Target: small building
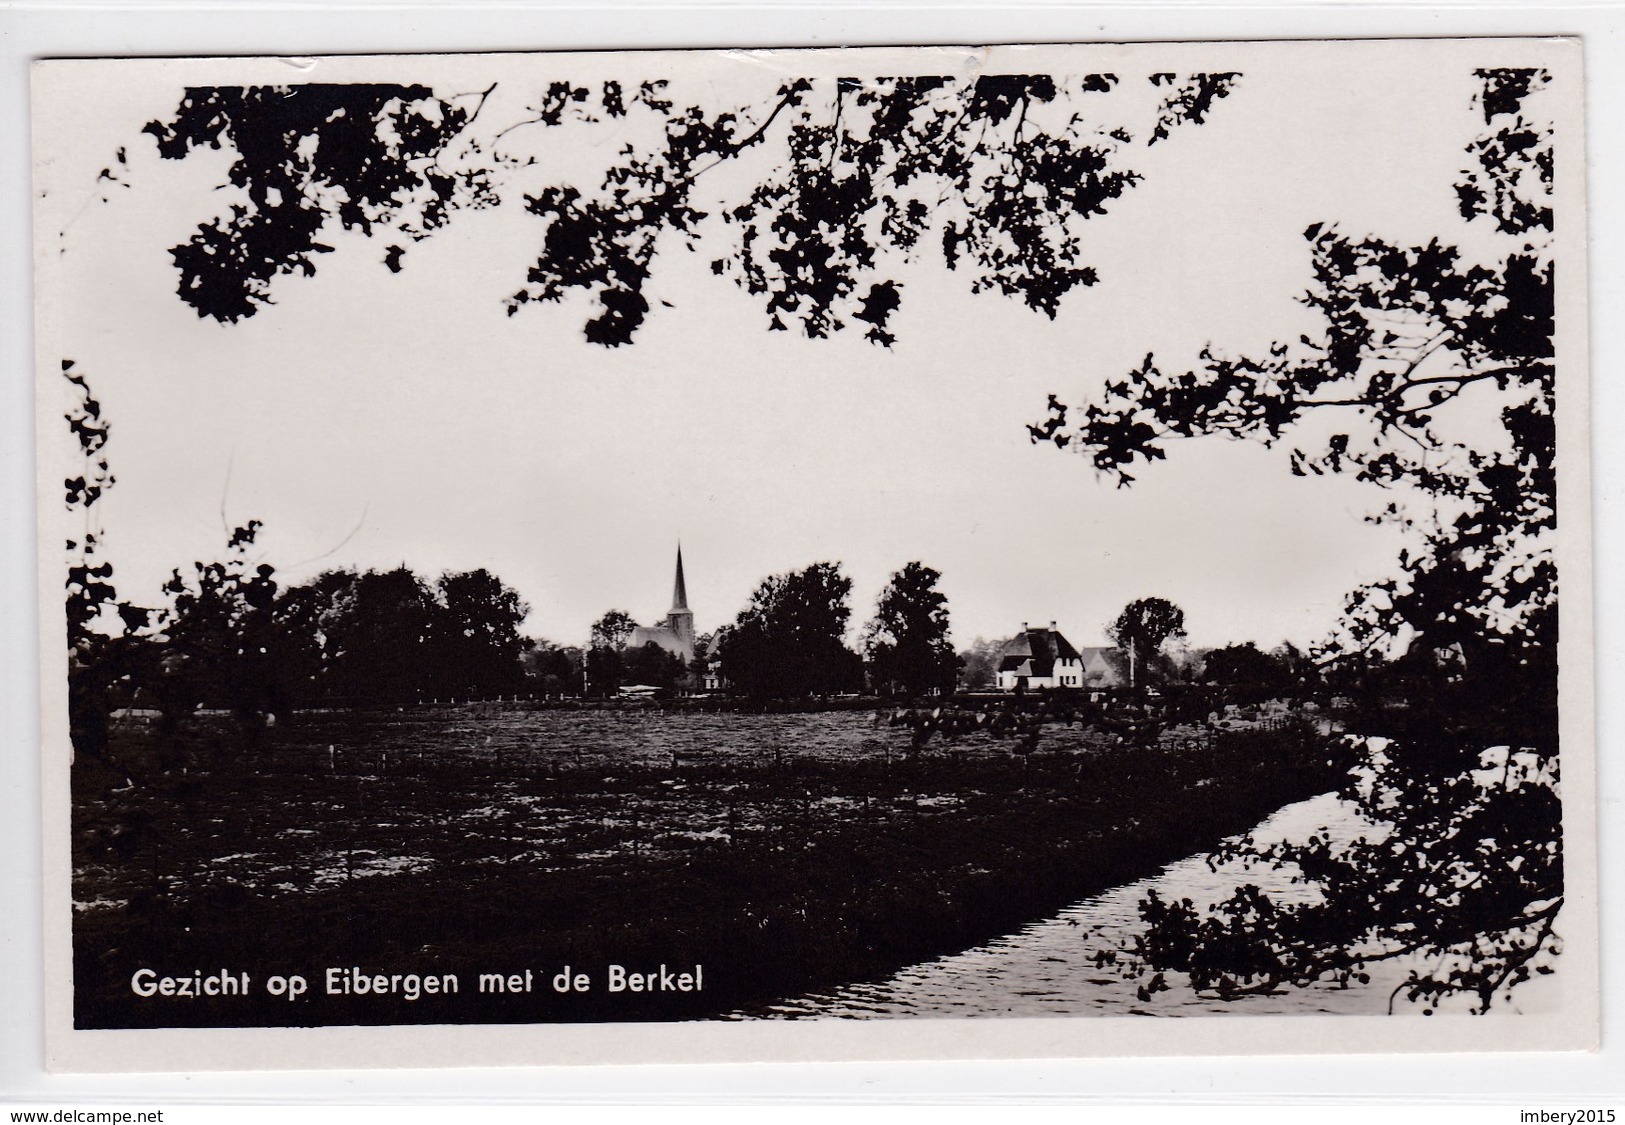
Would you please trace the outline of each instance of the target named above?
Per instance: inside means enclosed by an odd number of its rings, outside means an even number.
[[[1084,686],[1094,688],[1107,688],[1120,686],[1124,678],[1121,673],[1120,650],[1104,646],[1094,646],[1079,650]]]
[[[720,630],[710,637],[704,656],[704,670],[702,680],[703,690],[707,692],[719,692],[725,689],[726,684],[722,672],[722,662],[720,653],[722,634]]]
[[[1031,690],[1062,687],[1081,688],[1085,682],[1084,664],[1080,653],[1058,630],[1053,620],[1047,628],[1031,628],[1024,622],[1021,632],[1006,645],[1001,655],[996,675],[997,688],[1002,691]]]

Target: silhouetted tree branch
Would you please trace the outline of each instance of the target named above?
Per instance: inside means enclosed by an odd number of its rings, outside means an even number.
[[[1396,576],[1357,589],[1323,657],[1340,677],[1364,680],[1374,703],[1352,725],[1364,760],[1342,795],[1370,826],[1368,834],[1337,845],[1324,830],[1304,842],[1265,845],[1251,839],[1214,857],[1283,868],[1320,893],[1309,902],[1281,902],[1249,885],[1209,911],[1149,897],[1138,951],[1143,970],[1185,972],[1192,986],[1228,998],[1326,978],[1346,983],[1375,961],[1426,955],[1397,992],[1432,1008],[1450,995],[1467,994],[1482,1012],[1508,987],[1544,970],[1556,946],[1552,923],[1563,897],[1556,705],[1557,579],[1550,535],[1556,526],[1554,313],[1551,229],[1551,128],[1529,126],[1522,105],[1549,80],[1544,71],[1478,71],[1488,134],[1467,147],[1478,160],[1457,188],[1465,219],[1489,217],[1516,242],[1498,260],[1472,261],[1439,240],[1408,247],[1315,224],[1306,231],[1316,280],[1302,302],[1319,314],[1321,330],[1252,358],[1203,349],[1198,366],[1173,375],[1150,357],[1079,410],[1050,397],[1048,420],[1030,428],[1033,439],[1076,449],[1121,487],[1133,483],[1129,465],[1163,459],[1174,440],[1216,435],[1275,443],[1295,441],[1308,417],[1335,411],[1350,416],[1318,449],[1292,448],[1287,462],[1296,476],[1345,473],[1398,494],[1373,520],[1400,522],[1420,533],[1420,544],[1402,553]]]
[[[651,309],[648,287],[663,246],[716,246],[711,269],[763,301],[769,328],[823,337],[859,321],[870,341],[889,346],[903,286],[901,267],[936,246],[948,268],[969,273],[972,292],[997,291],[1053,318],[1068,291],[1097,283],[1097,270],[1083,261],[1082,227],[1143,178],[1127,162],[1138,131],[1153,145],[1180,125],[1200,125],[1241,78],[1234,73],[1150,76],[1153,85],[1169,88],[1150,123],[1109,119],[1116,74],[786,80],[758,106],[715,108],[676,101],[663,80],[643,81],[634,91],[613,80],[594,88],[553,79],[527,117],[500,128],[474,127],[491,93],[442,95],[422,86],[320,84],[190,89],[172,119],[147,125],[165,159],[182,159],[199,146],[236,151],[228,179],[239,200],[172,253],[181,276],[178,294],[202,316],[233,322],[272,302],[272,283],[281,274],[314,274],[329,223],[373,237],[418,241],[444,228],[460,210],[496,206],[516,194],[540,226],[540,253],[507,301],[508,312],[579,289],[593,294],[599,310],[584,326],[587,339],[609,347],[629,343]],[[520,129],[602,132],[636,123],[631,139],[614,151],[599,180],[522,186],[536,162],[511,140]],[[702,176],[753,153],[760,157],[717,196],[696,194]],[[396,242],[382,256],[392,273],[403,269],[405,249]]]

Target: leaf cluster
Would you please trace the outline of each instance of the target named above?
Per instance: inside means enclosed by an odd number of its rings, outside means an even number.
[[[445,96],[425,87],[378,84],[190,88],[172,118],[146,126],[165,159],[182,159],[199,147],[232,148],[230,214],[207,222],[171,253],[181,276],[178,294],[202,316],[235,322],[271,302],[271,282],[281,274],[314,275],[325,226],[420,240],[444,228],[459,209],[497,206],[537,161],[508,153],[504,138],[521,127],[600,134],[639,123],[657,142],[624,141],[597,182],[560,180],[520,191],[525,210],[541,222],[540,252],[506,302],[509,315],[534,302],[560,302],[573,290],[590,292],[598,309],[583,327],[588,341],[609,347],[629,343],[652,309],[649,287],[658,251],[675,239],[692,252],[703,242],[721,240],[710,267],[762,301],[769,328],[823,338],[856,322],[874,344],[891,345],[903,287],[896,268],[936,246],[948,268],[969,274],[972,292],[999,292],[1053,318],[1067,293],[1099,281],[1084,255],[1083,227],[1143,178],[1128,162],[1137,130],[1149,145],[1168,139],[1176,126],[1202,124],[1240,78],[1239,74],[1151,75],[1163,94],[1150,124],[1104,121],[1105,98],[1121,85],[1116,74],[787,79],[763,105],[719,109],[675,100],[663,80],[589,87],[550,79],[527,117],[487,137],[472,128],[490,93]],[[723,164],[741,171],[710,179],[731,184],[706,196],[700,179]],[[391,244],[383,262],[398,273],[404,250]]]
[[[1450,996],[1466,994],[1480,1014],[1533,974],[1550,971],[1549,961],[1559,948],[1553,927],[1562,903],[1561,808],[1555,762],[1532,751],[1500,747],[1485,751],[1473,770],[1439,774],[1404,761],[1404,747],[1381,740],[1360,748],[1368,766],[1342,794],[1361,815],[1368,834],[1343,842],[1324,826],[1303,842],[1264,842],[1247,836],[1211,856],[1213,866],[1229,862],[1289,872],[1301,895],[1267,894],[1249,883],[1209,910],[1198,910],[1190,900],[1166,901],[1152,892],[1140,907],[1146,928],[1135,944],[1140,964],[1187,975],[1192,988],[1227,999],[1319,982],[1369,984],[1376,965],[1394,961],[1404,968],[1391,993],[1434,1010]]]
[[[894,574],[878,601],[876,614],[864,631],[864,649],[869,664],[871,685],[877,690],[908,696],[951,692],[961,664],[951,644],[947,597],[936,587],[941,573],[918,562],[911,562]]]
[[[197,148],[230,149],[237,154],[226,175],[238,195],[227,216],[200,224],[189,240],[170,251],[180,276],[178,295],[202,317],[232,322],[254,315],[260,306],[271,303],[271,281],[280,274],[315,275],[314,256],[333,249],[318,238],[329,219],[367,235],[386,227],[410,239],[422,239],[444,226],[455,208],[494,204],[489,168],[450,169],[438,159],[477,113],[418,85],[311,83],[292,86],[190,88],[170,121],[152,121],[142,130],[155,138],[162,158],[181,161]],[[398,269],[400,247],[392,247],[391,266]]]
[[[733,688],[749,698],[791,699],[859,690],[862,685],[862,659],[846,646],[844,638],[850,616],[850,581],[838,563],[820,562],[800,571],[772,576],[762,582],[734,623],[723,632],[718,646],[722,675]]]

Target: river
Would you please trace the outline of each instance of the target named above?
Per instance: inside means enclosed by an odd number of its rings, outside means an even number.
[[[1072,905],[1055,916],[978,947],[906,968],[885,980],[792,999],[753,1014],[773,1018],[836,1017],[850,1018],[983,1016],[999,1017],[1143,1015],[1184,1016],[1224,1013],[1260,1015],[1297,1013],[1380,1014],[1387,1012],[1392,991],[1405,974],[1403,966],[1385,965],[1368,984],[1340,988],[1329,983],[1229,1001],[1199,996],[1180,983],[1143,1001],[1138,992],[1143,980],[1122,975],[1113,965],[1097,962],[1097,954],[1129,947],[1141,925],[1137,904],[1153,889],[1166,899],[1190,898],[1199,907],[1225,899],[1240,882],[1251,882],[1275,896],[1288,899],[1312,893],[1290,881],[1292,871],[1230,864],[1211,871],[1204,853],[1171,864],[1153,877],[1115,888]],[[1341,839],[1372,828],[1335,794],[1326,794],[1279,809],[1254,830],[1260,841],[1301,839],[1323,828]]]

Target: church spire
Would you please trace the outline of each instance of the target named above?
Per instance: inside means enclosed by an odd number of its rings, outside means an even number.
[[[686,593],[680,542],[677,552],[673,603],[671,613],[688,612]]]

